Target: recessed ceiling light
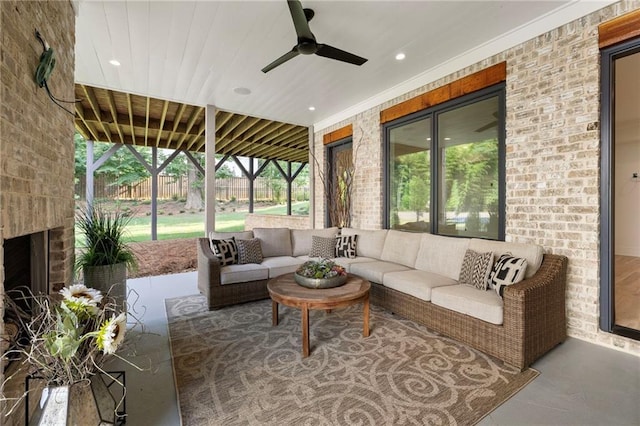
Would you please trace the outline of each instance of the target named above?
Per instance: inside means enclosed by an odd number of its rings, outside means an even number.
[[[109,61],[110,64],[114,66],[120,66],[121,64],[118,60],[114,59],[113,59]]]
[[[248,88],[244,87],[237,87],[233,89],[234,93],[241,95],[249,95],[251,92],[252,91]]]
[[[316,108],[313,106],[309,106],[308,109],[310,111],[315,111]]]
[[[404,60],[406,56],[404,53],[400,52],[401,53],[396,54],[395,59],[399,61]]]
[[[449,141],[452,139],[449,137],[445,137],[444,139],[445,141]]]
[[[427,137],[426,140],[427,141],[431,141],[431,137]]]

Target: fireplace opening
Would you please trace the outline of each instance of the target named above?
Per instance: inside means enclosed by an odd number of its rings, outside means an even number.
[[[4,313],[4,334],[0,340],[0,352],[10,350],[18,343],[25,343],[20,340],[25,339],[21,324],[30,321],[33,308],[28,300],[21,296],[26,295],[25,288],[35,295],[48,293],[49,285],[49,232],[45,231],[3,240],[4,262],[4,291],[7,299],[11,299],[11,303],[6,303]],[[8,364],[1,366],[7,368]]]

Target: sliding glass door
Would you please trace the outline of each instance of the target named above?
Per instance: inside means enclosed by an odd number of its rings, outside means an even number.
[[[504,239],[504,88],[502,86],[463,97],[385,125],[386,163],[385,225],[389,228],[446,235],[498,239]]]

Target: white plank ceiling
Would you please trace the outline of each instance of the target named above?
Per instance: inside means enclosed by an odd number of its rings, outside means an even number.
[[[487,46],[503,49],[510,42],[515,45],[524,34],[530,37],[604,6],[611,1],[587,2],[550,1],[304,1],[303,7],[312,8],[316,14],[309,24],[319,43],[325,43],[367,58],[368,62],[360,67],[316,56],[301,55],[266,74],[260,69],[295,46],[296,36],[286,1],[99,1],[81,0],[74,3],[78,14],[76,24],[76,82],[83,84],[199,106],[211,104],[228,111],[301,125],[309,125],[329,119],[342,111],[404,84],[409,80],[421,85],[419,76],[449,63],[459,66],[460,59]],[[251,89],[250,95],[238,95],[233,89],[239,87]],[[394,59],[397,52],[404,52],[407,57],[401,62]],[[117,68],[108,62],[115,58],[122,64]],[[307,110],[313,104],[315,111]]]

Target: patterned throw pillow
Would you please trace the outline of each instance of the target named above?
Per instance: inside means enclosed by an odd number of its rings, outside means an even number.
[[[312,236],[312,243],[311,250],[309,254],[310,257],[314,257],[325,258],[330,259],[335,257],[335,250],[336,238],[328,238],[316,236]]]
[[[493,252],[479,253],[469,249],[467,249],[463,260],[458,283],[472,286],[478,289],[486,290],[489,276],[491,272],[493,264]]]
[[[523,258],[519,258],[515,257],[509,253],[500,256],[500,257],[494,266],[489,278],[489,287],[494,290],[502,297],[506,286],[518,283],[524,279],[527,266],[527,260]]]
[[[336,242],[335,249],[336,257],[355,258],[357,255],[356,249],[357,235],[338,235],[336,238]]]
[[[263,258],[261,247],[260,240],[256,238],[252,239],[246,240],[236,240],[238,251],[238,263],[241,264],[257,263],[258,264],[262,262]]]
[[[220,240],[216,239],[210,239],[210,246],[215,256],[220,260],[220,264],[224,266],[238,263],[238,252],[235,237],[230,238],[232,239],[224,239]]]

